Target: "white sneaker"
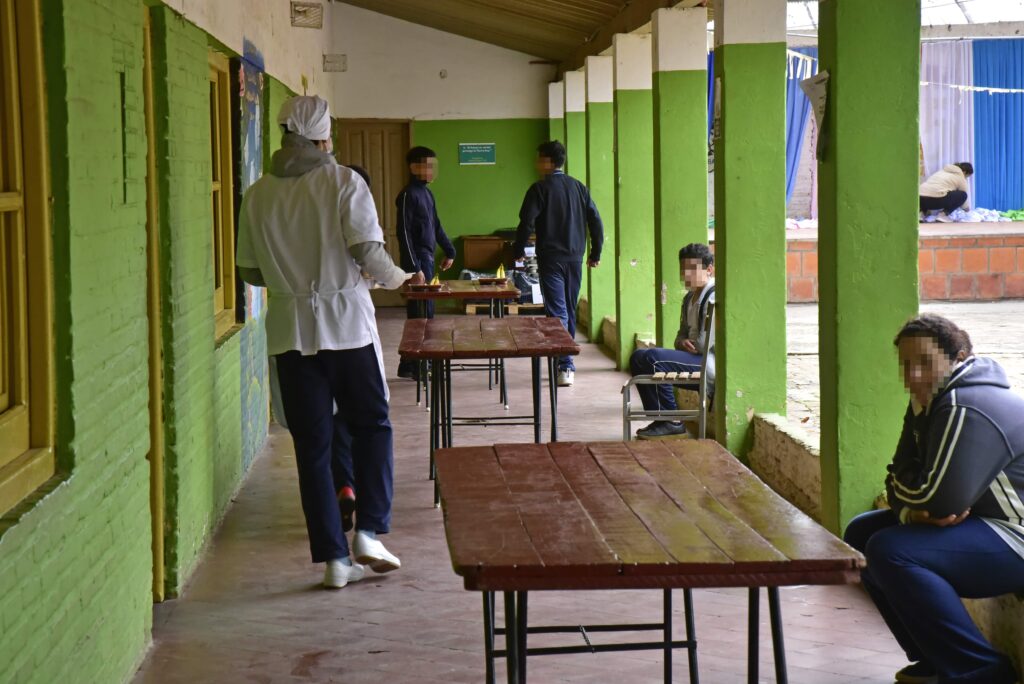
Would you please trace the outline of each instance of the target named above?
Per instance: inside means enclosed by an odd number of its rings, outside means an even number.
[[[344,565],[340,559],[327,561],[324,575],[323,586],[326,588],[337,589],[344,588],[348,583],[362,580],[365,574],[365,567],[357,563],[350,565]]]
[[[572,386],[574,382],[574,371],[570,370],[563,370],[558,372],[557,381],[557,386],[564,387]]]
[[[944,223],[951,223],[955,221],[948,215],[941,211],[936,217],[936,221]]]
[[[402,566],[398,557],[389,552],[379,540],[371,538],[361,531],[357,531],[353,545],[354,555],[356,562],[368,565],[375,573],[385,573],[397,570]]]

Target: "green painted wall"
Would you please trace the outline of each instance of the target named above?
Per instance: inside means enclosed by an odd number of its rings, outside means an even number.
[[[560,117],[561,118],[552,118],[548,119],[548,131],[546,140],[557,140],[564,143],[566,139],[566,126],[565,119]]]
[[[0,682],[121,682],[130,676],[147,643],[152,617],[148,447],[148,335],[146,314],[145,145],[142,91],[142,14],[139,4],[112,1],[71,2],[43,1],[46,88],[51,174],[55,314],[57,449],[60,476],[0,521]],[[125,74],[125,145],[123,154],[119,80]]]
[[[588,334],[590,341],[599,342],[601,322],[604,318],[616,316],[615,199],[614,112],[612,103],[599,103],[587,102],[587,168],[590,194],[603,218],[605,240],[601,266],[596,269],[590,269],[588,298],[591,312]]]
[[[918,159],[919,3],[866,0],[858,3],[821,3],[821,67],[833,74],[825,128],[828,132],[826,153],[819,165],[819,321],[822,425],[821,444],[823,522],[834,531],[840,531],[852,516],[870,508],[873,499],[881,490],[886,468],[898,438],[908,397],[903,390],[892,339],[902,323],[917,312],[917,205]],[[889,102],[891,106],[879,109],[878,102]],[[873,197],[868,207],[859,199]],[[876,77],[884,69],[885,79]]]
[[[168,595],[176,595],[194,568],[204,546],[242,480],[244,469],[266,436],[266,421],[257,408],[266,405],[265,365],[247,365],[247,374],[255,376],[257,387],[241,405],[241,345],[262,345],[262,321],[253,321],[219,341],[215,340],[210,298],[213,287],[210,201],[209,197],[208,40],[206,34],[164,7],[153,9],[153,32],[160,203],[164,312],[173,312],[164,325],[166,448],[166,566]]]
[[[672,347],[679,325],[679,314],[684,293],[679,274],[678,250],[687,243],[708,241],[707,218],[707,111],[706,106],[707,72],[701,71],[654,72],[653,77],[654,139],[654,185],[655,231],[656,332],[659,346]]]
[[[263,129],[264,133],[263,156],[263,169],[269,169],[271,156],[281,145],[281,134],[280,125],[276,123],[278,113],[283,103],[295,94],[275,78],[265,75]]]
[[[435,196],[439,216],[446,231],[456,245],[459,255],[454,268],[445,274],[456,279],[462,266],[461,245],[455,238],[465,235],[489,234],[498,229],[515,229],[522,201],[529,186],[538,179],[535,168],[536,149],[548,133],[548,119],[498,119],[494,120],[449,120],[413,121],[411,134],[413,145],[426,145],[438,153],[439,173],[431,188]],[[459,166],[458,161],[458,146],[460,142],[496,142],[496,164],[492,166]]]
[[[628,368],[629,358],[634,348],[636,334],[654,335],[655,327],[655,297],[653,163],[653,100],[651,90],[615,90],[614,97],[616,154],[615,159],[615,176],[618,180],[615,213],[615,250],[617,278],[616,318],[619,341],[619,368]]]
[[[721,136],[715,143],[715,184],[717,289],[716,390],[718,439],[732,452],[743,458],[753,436],[749,424],[754,412],[785,414],[786,405],[785,129],[785,43],[765,44],[727,44],[716,49],[716,77],[721,77]]]

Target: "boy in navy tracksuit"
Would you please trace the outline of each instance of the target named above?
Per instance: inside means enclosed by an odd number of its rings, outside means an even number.
[[[909,321],[895,338],[905,384],[911,395],[899,442],[885,483],[890,510],[868,512],[852,520],[845,533],[846,542],[865,553],[867,563],[862,582],[911,663],[895,675],[898,683],[1012,684],[1018,680],[1009,659],[990,645],[968,615],[960,598],[983,598],[1024,591],[1024,399],[1010,390],[1005,372],[994,360],[972,356],[969,335],[947,319],[929,313]]]
[[[437,158],[435,152],[427,147],[418,146],[411,149],[406,156],[412,178],[396,199],[397,213],[397,234],[400,247],[402,267],[408,272],[421,272],[428,283],[435,275],[435,252],[439,244],[445,255],[440,267],[442,271],[449,269],[453,264],[456,253],[454,246],[446,234],[437,214],[434,196],[427,186],[435,179],[437,172]],[[399,365],[398,377],[413,379],[417,363],[402,359]],[[420,306],[422,302],[408,301],[407,306],[407,319],[421,318]],[[426,318],[434,318],[434,305],[432,301],[426,301]]]
[[[582,274],[582,264],[587,248],[588,230],[590,239],[590,251],[587,257],[588,268],[599,266],[603,242],[603,225],[598,211],[585,185],[561,171],[566,159],[566,149],[559,141],[550,141],[539,145],[536,168],[542,179],[531,186],[527,192],[520,211],[520,220],[513,252],[517,259],[523,258],[530,233],[536,233],[536,253],[546,316],[559,318],[571,336],[575,335],[577,306]],[[575,368],[571,355],[558,359],[558,386],[572,386]]]

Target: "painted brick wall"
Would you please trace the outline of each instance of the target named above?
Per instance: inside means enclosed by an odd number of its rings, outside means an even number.
[[[212,285],[211,241],[209,96],[206,35],[166,8],[154,8],[152,18],[156,118],[159,123],[156,144],[159,173],[162,291],[165,315],[164,328],[166,447],[165,455],[167,535],[166,551],[167,587],[171,596],[178,592],[196,560],[208,530],[214,523],[214,478],[210,460],[215,448],[214,419],[214,326],[211,297]]]
[[[247,390],[242,400],[242,346],[265,356],[263,320],[251,322],[215,344],[212,311],[211,219],[209,150],[208,45],[206,34],[165,7],[153,10],[154,66],[156,70],[157,156],[160,170],[161,260],[166,318],[164,325],[167,509],[167,591],[171,597],[179,593],[197,561],[203,547],[240,484],[245,468],[263,443],[267,431],[265,365],[246,360]]]
[[[139,5],[108,0],[43,1],[52,178],[57,365],[58,456],[65,479],[21,515],[12,515],[0,525],[0,682],[117,682],[131,673],[147,642],[151,619],[151,563],[148,488],[148,424],[145,223],[145,147],[142,90],[142,15]],[[124,159],[121,146],[120,73],[125,73],[126,121]]]

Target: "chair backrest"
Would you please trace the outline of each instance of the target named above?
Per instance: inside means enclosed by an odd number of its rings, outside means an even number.
[[[708,358],[713,355],[715,340],[715,308],[716,306],[714,302],[708,302],[706,306],[705,316],[702,322],[702,330],[705,341],[705,349],[702,357],[700,381],[700,395],[702,401],[706,401],[708,379],[706,369],[707,371]]]

